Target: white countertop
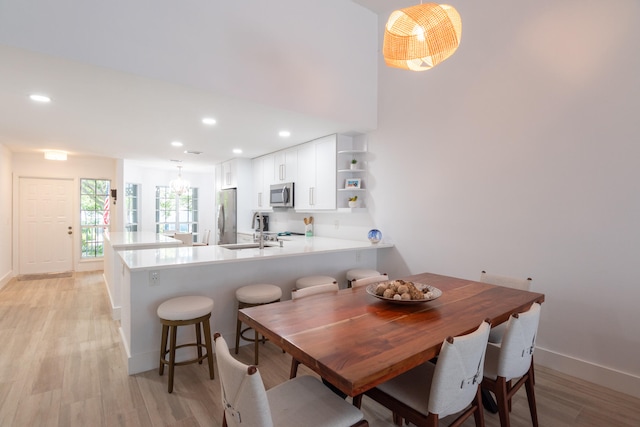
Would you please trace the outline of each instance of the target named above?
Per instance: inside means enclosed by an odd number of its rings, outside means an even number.
[[[368,241],[360,241],[318,237],[292,236],[285,236],[283,247],[267,247],[261,250],[257,248],[253,249],[231,250],[216,245],[202,246],[167,247],[150,249],[128,250],[118,252],[126,266],[131,270],[138,270],[174,267],[178,265],[201,265],[206,264],[251,261],[275,257],[284,257],[297,256],[327,252],[349,251],[356,250],[372,250],[393,247],[393,245],[382,242],[373,244]]]
[[[160,245],[165,246],[169,246],[173,245],[177,246],[182,245],[181,241],[165,235],[151,232],[105,232],[104,235],[105,240],[108,240],[113,248],[117,250],[127,249],[127,247],[131,247],[142,248],[147,247],[152,248]]]

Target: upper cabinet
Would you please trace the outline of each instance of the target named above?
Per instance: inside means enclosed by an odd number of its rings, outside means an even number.
[[[237,188],[238,176],[238,167],[236,158],[231,160],[226,161],[221,164],[221,188],[224,189],[233,188]]]
[[[274,161],[274,183],[295,182],[297,177],[298,159],[298,150],[296,146],[295,148],[283,150],[273,153]]]
[[[297,151],[298,169],[295,191],[295,210],[331,210],[336,209],[336,153],[337,135],[333,134],[309,142],[299,146]]]
[[[252,197],[254,210],[271,210],[269,199],[270,186],[273,182],[274,176],[274,156],[270,154],[253,159],[252,163],[253,185],[253,195]]]

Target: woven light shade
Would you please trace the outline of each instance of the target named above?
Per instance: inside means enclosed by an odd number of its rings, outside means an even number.
[[[388,66],[416,71],[423,71],[431,68],[443,61],[453,54],[460,43],[462,30],[461,18],[457,11],[451,6],[432,3],[426,3],[395,11],[391,14],[385,27],[383,50],[385,61]]]

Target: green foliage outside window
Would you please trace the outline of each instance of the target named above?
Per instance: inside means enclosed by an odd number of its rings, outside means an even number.
[[[156,189],[156,233],[168,233],[179,232],[184,233],[193,232],[196,239],[198,229],[198,188],[191,188],[185,193],[178,196],[168,187],[159,185]]]
[[[110,223],[110,180],[81,179],[80,200],[81,251],[81,258],[85,259],[102,257],[104,254],[103,231],[108,228]]]
[[[126,231],[138,231],[139,211],[138,205],[139,197],[139,191],[140,185],[138,184],[127,183],[125,186],[125,197],[124,201],[125,205],[125,210],[126,222],[125,227]]]

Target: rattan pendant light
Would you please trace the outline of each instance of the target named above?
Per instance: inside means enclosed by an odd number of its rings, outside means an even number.
[[[385,61],[388,66],[416,71],[428,70],[446,59],[454,53],[460,43],[462,28],[460,14],[451,6],[432,3],[426,3],[395,11],[391,14],[385,27],[383,50]]]

